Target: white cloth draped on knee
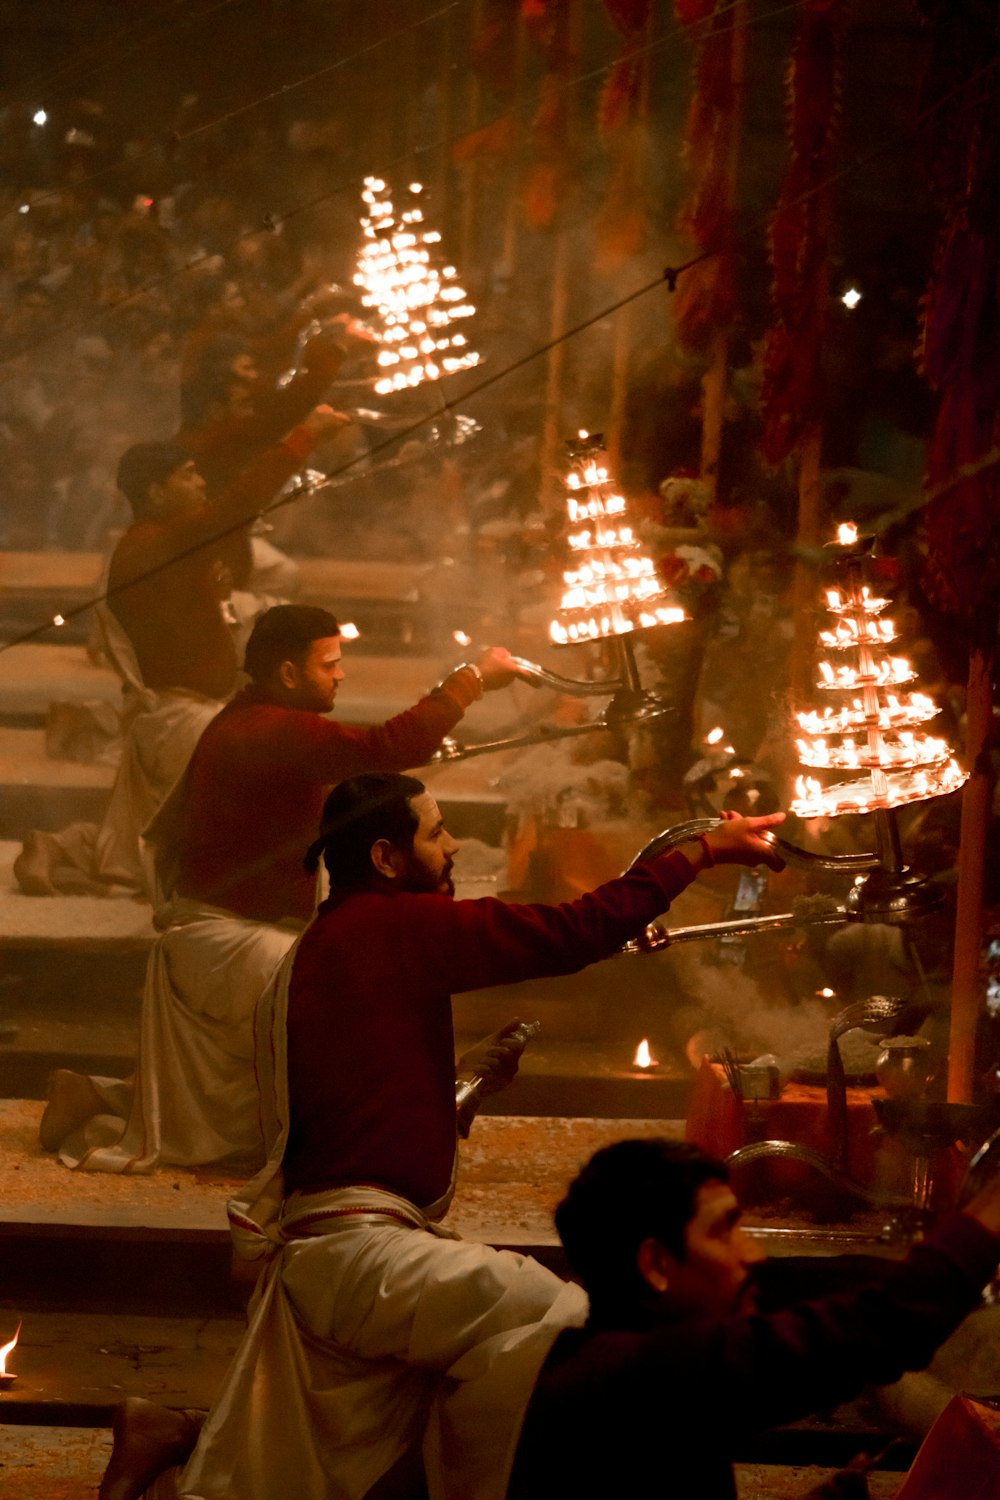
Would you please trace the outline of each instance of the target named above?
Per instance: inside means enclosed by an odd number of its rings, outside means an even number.
[[[386,1191],[358,1185],[283,1199],[280,1165],[287,1133],[288,1110],[284,1021],[293,950],[276,973],[257,1010],[258,1069],[269,1158],[266,1168],[228,1205],[236,1252],[262,1265],[248,1329],[186,1469],[165,1476],[147,1493],[155,1500],[178,1496],[185,1500],[286,1500],[292,1462],[296,1500],[359,1500],[407,1451],[423,1444],[431,1500],[503,1500],[524,1410],[538,1370],[561,1327],[584,1322],[585,1295],[528,1257],[459,1239],[429,1216],[447,1207],[447,1198],[426,1212]]]
[[[103,646],[123,682],[123,741],[121,758],[106,811],[100,824],[77,823],[54,835],[65,862],[96,883],[121,887],[153,898],[154,885],[151,855],[143,840],[144,831],[183,774],[203,730],[224,704],[185,689],[154,691],[143,685],[131,643],[110,611],[104,606],[97,608]]]
[[[129,1110],[123,1109],[122,1084],[110,1089],[106,1080],[93,1080],[112,1110],[121,1110],[126,1119],[98,1115],[60,1147],[60,1157],[66,1164],[86,1170],[125,1173],[151,1172],[157,1164],[192,1166],[237,1157],[259,1162],[264,1154],[254,1062],[253,1017],[256,1003],[275,969],[296,938],[297,927],[250,921],[225,910],[178,898],[157,912],[157,924],[165,927],[150,953],[144,989],[138,1063]]]

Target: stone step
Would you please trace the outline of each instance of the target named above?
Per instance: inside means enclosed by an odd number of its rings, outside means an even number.
[[[42,1105],[33,1101],[4,1101],[0,1103],[0,1302],[12,1310],[158,1312],[174,1315],[232,1315],[242,1295],[230,1278],[230,1249],[224,1203],[240,1185],[240,1179],[219,1168],[188,1170],[166,1167],[142,1177],[73,1172],[42,1150],[36,1136]],[[598,1147],[626,1137],[683,1136],[683,1121],[505,1116],[483,1116],[462,1148],[459,1184],[447,1222],[466,1238],[528,1252],[564,1271],[564,1261],[553,1229],[552,1212],[573,1175]],[[879,1246],[880,1217],[860,1218],[854,1226],[836,1230],[759,1214],[755,1230],[775,1253],[828,1253],[865,1249],[893,1255],[899,1247]]]
[[[377,643],[383,651],[403,654],[431,649],[434,612],[427,600],[424,585],[432,565],[325,558],[294,559],[299,570],[298,602],[328,607],[343,621],[352,621],[361,632],[359,651],[370,651]],[[0,639],[12,639],[51,620],[58,614],[69,617],[59,631],[61,640],[76,643],[85,641],[93,623],[90,609],[71,615],[99,594],[105,563],[100,553],[49,552],[25,553],[0,552]]]
[[[94,665],[82,646],[60,640],[50,643],[27,643],[0,651],[0,723],[8,727],[38,727],[44,724],[50,703],[58,701],[120,703],[120,679],[108,668]],[[439,653],[411,656],[366,654],[347,642],[344,651],[346,680],[338,695],[337,716],[353,723],[380,723],[413,704],[463,658],[461,649],[453,643]],[[463,722],[463,737],[484,741],[520,726],[552,701],[552,695],[520,683],[501,693],[491,693],[472,707]]]
[[[0,728],[0,840],[20,843],[31,829],[57,831],[76,821],[99,822],[105,813],[116,768],[110,761],[86,763],[52,757],[45,752],[45,731],[40,728]],[[507,798],[495,788],[496,779],[510,754],[426,767],[419,774],[436,796],[450,829],[458,839],[475,838],[492,845],[501,844],[507,821]]]
[[[111,1434],[106,1426],[34,1425],[0,1428],[0,1493],[15,1500],[92,1500],[111,1453]],[[742,1463],[735,1465],[737,1500],[799,1500],[822,1482],[832,1480],[836,1470],[814,1464]],[[902,1480],[899,1469],[876,1471],[868,1476],[869,1500],[891,1500]],[[7,1418],[0,1406],[0,1420],[18,1420]],[[45,1409],[39,1422],[51,1409]]]

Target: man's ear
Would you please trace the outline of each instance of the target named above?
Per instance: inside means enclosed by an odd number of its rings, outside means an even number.
[[[662,1293],[667,1291],[673,1270],[676,1265],[676,1259],[659,1240],[653,1237],[648,1237],[640,1243],[637,1253],[637,1267],[642,1278],[654,1292]]]
[[[405,860],[400,850],[389,839],[379,839],[372,846],[370,853],[372,864],[376,872],[384,878],[390,880],[398,879],[403,873],[405,866]]]
[[[297,665],[289,659],[285,659],[278,668],[278,679],[286,689],[293,690],[299,686],[299,674]]]

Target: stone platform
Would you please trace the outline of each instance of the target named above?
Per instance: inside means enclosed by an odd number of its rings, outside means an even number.
[[[0,651],[0,723],[9,727],[36,727],[44,723],[50,702],[60,701],[79,703],[95,701],[120,704],[120,681],[111,669],[93,664],[83,646],[58,640],[50,643],[31,642]],[[377,724],[411,706],[464,658],[457,646],[439,656],[368,655],[345,641],[344,656],[346,679],[338,695],[337,717],[346,722]],[[489,695],[473,706],[462,722],[462,739],[485,740],[518,728],[523,729],[554,696],[522,683]]]
[[[0,1427],[0,1495],[18,1500],[92,1500],[111,1453],[111,1434],[103,1428],[24,1426],[13,1429]],[[801,1500],[810,1488],[831,1477],[834,1471],[828,1468],[747,1464],[736,1466],[737,1500]],[[869,1500],[891,1500],[900,1486],[901,1474],[880,1471],[869,1478]]]

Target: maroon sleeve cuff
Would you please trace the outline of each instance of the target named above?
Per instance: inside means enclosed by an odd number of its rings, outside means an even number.
[[[312,451],[315,445],[315,441],[311,432],[303,425],[298,425],[283,437],[282,445],[296,458],[303,462]]]
[[[452,699],[463,713],[484,694],[481,680],[471,668],[463,667],[449,675],[437,690]]]

